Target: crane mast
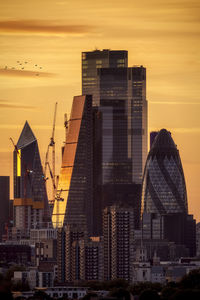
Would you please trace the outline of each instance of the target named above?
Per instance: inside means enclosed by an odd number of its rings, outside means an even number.
[[[48,201],[52,204],[54,204],[56,191],[56,184],[55,167],[55,142],[54,138],[55,132],[55,128],[57,109],[57,103],[56,101],[55,105],[53,122],[52,133],[50,140],[50,142],[48,146],[45,158],[45,160],[44,175],[46,179],[47,171],[47,167],[48,167],[50,175],[52,182],[52,201]],[[50,167],[49,158],[49,152],[51,147],[52,149],[52,168]]]

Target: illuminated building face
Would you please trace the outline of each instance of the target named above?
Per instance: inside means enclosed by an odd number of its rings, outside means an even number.
[[[91,219],[92,211],[92,192],[91,194],[92,188],[92,100],[91,96],[77,96],[79,97],[74,97],[66,140],[64,151],[57,192],[53,211],[52,220],[54,227],[61,227],[65,224],[76,224],[82,226],[87,224],[89,231],[92,227],[92,217]]]
[[[21,175],[21,151],[19,148],[17,155],[17,177],[20,177]]]

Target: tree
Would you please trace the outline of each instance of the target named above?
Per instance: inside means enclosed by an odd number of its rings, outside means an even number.
[[[145,282],[141,282],[130,286],[129,289],[130,292],[134,295],[139,295],[145,290],[149,289],[154,290],[158,292],[160,292],[162,288],[162,285],[158,283]]]
[[[93,298],[97,297],[97,294],[95,293],[90,292],[92,293],[88,293],[81,299],[84,300],[91,300],[89,299]]]
[[[160,300],[160,297],[156,291],[151,289],[146,289],[148,290],[144,290],[141,294],[140,293],[139,300],[151,300],[149,299],[156,300]]]
[[[123,288],[114,288],[109,294],[109,296],[113,297],[117,297],[115,298],[125,300],[130,300],[130,292]]]
[[[196,269],[194,270],[193,270],[188,274],[184,276],[183,277],[180,282],[179,284],[180,288],[187,289],[200,289],[200,269]]]
[[[34,300],[50,300],[51,298],[49,295],[42,291],[39,290],[35,292],[32,298]]]
[[[161,292],[161,295],[163,300],[166,300],[171,299],[169,298],[177,292],[177,288],[168,286],[166,286],[166,288],[165,286]]]
[[[30,289],[29,283],[27,281],[23,281],[19,280],[20,281],[14,282],[12,284],[12,290],[15,291],[29,291]]]
[[[184,290],[178,290],[168,299],[173,300],[189,300],[187,299],[195,300],[199,300],[200,298],[200,291],[198,290],[186,289],[182,289]]]

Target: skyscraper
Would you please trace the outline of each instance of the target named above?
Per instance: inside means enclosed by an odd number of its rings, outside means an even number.
[[[82,55],[82,94],[89,94],[93,96],[93,106],[99,106],[100,104],[100,91],[98,73],[97,71],[102,68],[123,68],[128,66],[128,52],[123,50],[124,51],[114,51],[106,49],[102,50],[104,51],[97,50],[90,52],[83,52]]]
[[[134,230],[134,216],[133,209],[129,207],[121,207],[117,205],[113,205],[113,206],[105,208],[103,212],[103,225],[104,247],[104,280],[111,280],[115,279],[120,278],[130,281],[132,279],[133,261],[133,252]]]
[[[162,129],[159,133],[155,139],[151,149],[148,155],[144,175],[142,194],[143,211],[147,212],[160,214],[178,213],[182,213],[187,214],[188,212],[187,196],[184,175],[179,153],[170,133],[166,130]]]
[[[52,217],[54,227],[61,227],[64,225],[70,225],[87,226],[88,233],[92,232],[93,215],[92,190],[92,158],[93,154],[92,141],[92,128],[93,124],[92,119],[92,96],[78,96],[73,99],[72,108],[68,128],[65,146],[63,156],[56,197]]]
[[[95,50],[95,51],[82,53],[82,94],[91,94],[93,98],[94,124],[94,207],[95,214],[94,227],[97,234],[101,233],[100,226],[102,222],[101,215],[104,207],[119,202],[125,202],[135,208],[135,225],[138,226],[140,213],[140,191],[143,173],[147,152],[147,112],[146,89],[146,68],[139,66],[128,68],[128,55],[127,51]]]
[[[192,215],[188,215],[188,208],[186,187],[183,170],[178,150],[171,136],[171,133],[164,129],[162,129],[157,135],[153,143],[147,158],[144,174],[142,192],[142,208],[143,212],[142,219],[142,235],[143,239],[159,240],[163,240],[165,239],[178,245],[184,245],[189,251],[190,256],[195,256],[195,222]]]
[[[37,141],[27,121],[26,122],[23,129],[14,151],[14,224],[16,228],[23,229],[28,229],[40,226],[44,226],[43,222],[50,222],[50,218],[47,195],[43,173],[39,152],[38,145]]]

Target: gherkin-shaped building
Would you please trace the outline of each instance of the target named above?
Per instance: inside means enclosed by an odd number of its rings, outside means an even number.
[[[159,255],[163,256],[163,250],[161,244],[165,241],[166,243],[170,242],[176,245],[175,255],[176,259],[184,255],[195,256],[196,251],[195,224],[193,216],[188,214],[188,208],[186,187],[182,165],[178,150],[171,136],[171,133],[162,128],[155,138],[147,158],[143,179],[142,192],[142,223],[141,225],[143,242],[148,241],[150,242],[150,253],[155,245],[155,249]],[[165,257],[164,260],[169,258]]]
[[[173,140],[169,131],[162,129],[158,134],[155,139],[152,146],[147,158],[144,174],[143,180],[142,195],[142,206],[143,212],[151,213],[155,213],[159,215],[171,214],[176,213],[187,214],[188,212],[187,198],[186,187],[183,170],[180,158],[178,149]]]

